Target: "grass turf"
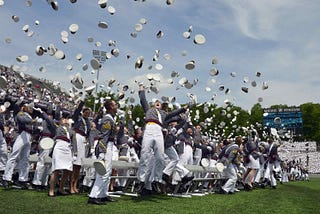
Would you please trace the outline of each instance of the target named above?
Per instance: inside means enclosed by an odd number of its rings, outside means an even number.
[[[226,195],[212,194],[200,197],[195,195],[191,198],[178,198],[158,195],[147,197],[134,197],[122,196],[118,198],[116,203],[110,203],[100,206],[87,204],[88,197],[84,194],[76,195],[62,196],[51,198],[47,196],[47,192],[39,192],[31,190],[21,190],[0,188],[0,207],[1,213],[87,213],[96,213],[100,212],[107,213],[132,213],[136,214],[145,213],[217,213],[221,214],[226,213],[264,213],[273,214],[284,213],[288,214],[315,213],[320,213],[320,178],[312,178],[310,182],[304,181],[299,181],[282,184],[279,184],[275,190],[269,188],[263,189],[259,189],[249,192],[242,191],[232,195]]]

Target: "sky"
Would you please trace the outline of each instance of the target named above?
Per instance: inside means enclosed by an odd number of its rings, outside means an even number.
[[[98,83],[98,90],[112,91],[118,93],[124,85],[129,85],[129,90],[125,92],[126,97],[134,97],[137,104],[138,82],[143,82],[147,88],[152,84],[158,89],[159,93],[150,92],[146,98],[176,97],[176,102],[185,103],[189,101],[190,94],[195,95],[198,102],[214,103],[221,107],[228,102],[247,110],[257,103],[261,104],[264,109],[272,105],[283,104],[290,106],[298,106],[306,102],[319,103],[320,79],[320,29],[318,25],[320,18],[320,3],[316,0],[176,0],[169,6],[165,0],[108,0],[106,8],[101,8],[96,0],[77,0],[74,4],[67,0],[56,0],[59,10],[54,10],[46,0],[0,0],[0,64],[14,67],[17,71],[58,82],[68,92],[72,87],[71,80],[78,72],[83,79],[85,87]],[[90,66],[94,50],[109,52],[116,47],[119,51],[119,56],[112,56],[104,62],[97,78],[97,71]],[[48,54],[38,56],[35,51],[38,45],[47,48],[51,45],[65,53],[65,59],[59,59]],[[205,40],[204,44],[194,44],[195,35],[203,35]],[[135,68],[135,63],[139,57],[145,58],[141,68]],[[68,42],[63,43],[61,37],[62,30],[68,32]],[[70,24],[77,24],[79,28],[73,35],[69,30]],[[141,25],[143,30],[137,32],[135,26],[140,23],[142,18],[147,22]],[[185,65],[194,60],[194,69],[188,70]],[[28,61],[20,62],[16,57],[27,55]],[[115,8],[115,14],[110,14],[108,10],[109,5]],[[108,87],[108,82],[112,79],[117,80],[112,87]],[[107,23],[107,28],[98,27],[99,22]],[[183,33],[190,31],[190,39],[184,38]],[[28,33],[22,30],[25,25],[29,25]],[[19,21],[15,22],[11,16],[19,16]],[[109,40],[115,41],[115,46],[109,46]],[[211,71],[216,69],[220,72],[216,76]],[[83,70],[83,64],[88,64],[89,69]],[[172,77],[172,71],[178,73],[178,77]],[[187,79],[189,84],[182,84],[182,79]],[[156,37],[159,30],[163,34],[160,38]],[[82,54],[81,61],[76,58],[77,54]],[[155,80],[150,81],[146,78],[151,75]],[[132,37],[131,33],[136,33],[136,38]],[[92,38],[94,42],[89,42],[87,38]],[[216,58],[216,64],[211,63]],[[157,52],[159,57],[154,57]],[[247,93],[242,90],[247,88]]]

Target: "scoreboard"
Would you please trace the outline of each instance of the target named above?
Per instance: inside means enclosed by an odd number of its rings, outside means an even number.
[[[285,108],[269,108],[263,109],[263,126],[271,128],[276,128],[277,130],[284,129],[292,131],[295,134],[302,134],[303,124],[301,108],[299,107],[289,107]]]

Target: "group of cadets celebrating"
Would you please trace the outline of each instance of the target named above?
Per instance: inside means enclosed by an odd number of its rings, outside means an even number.
[[[222,163],[225,167],[220,177],[224,179],[217,191],[222,194],[232,194],[242,189],[249,191],[259,187],[264,188],[268,186],[275,190],[278,181],[283,182],[296,179],[296,175],[291,175],[300,170],[300,177],[308,179],[307,170],[303,169],[302,164],[281,161],[278,154],[279,140],[270,135],[266,142],[261,142],[258,133],[254,128],[247,130],[247,136],[238,136],[232,139],[220,139],[202,134],[202,124],[192,124],[189,111],[193,108],[195,103],[191,103],[170,111],[168,104],[158,100],[148,103],[146,97],[144,84],[140,83],[139,88],[140,103],[145,113],[145,127],[134,126],[130,109],[125,112],[119,109],[116,101],[107,97],[101,104],[99,112],[93,116],[91,109],[85,106],[84,96],[73,111],[63,108],[61,104],[40,106],[36,103],[30,103],[8,97],[2,101],[11,103],[5,108],[0,108],[0,123],[1,127],[0,138],[0,159],[1,185],[6,188],[17,186],[22,189],[28,189],[47,190],[49,198],[61,195],[77,194],[82,191],[88,192],[88,203],[101,205],[115,201],[110,195],[110,191],[125,191],[127,179],[121,178],[116,181],[111,179],[112,175],[124,176],[135,174],[137,178],[134,191],[142,196],[173,191],[177,184],[181,183],[180,193],[192,184],[192,179],[209,175],[201,173],[193,173],[187,169],[185,165],[200,165],[203,158],[209,160],[209,166],[213,166],[217,163]],[[37,141],[36,145],[43,140],[54,142],[52,147],[38,146],[36,150],[38,157],[32,176],[29,175],[29,157],[34,147],[33,141]],[[112,167],[112,162],[119,159],[138,163],[139,167],[137,171],[122,169],[117,170]],[[93,167],[83,167],[83,160],[88,158],[103,162],[105,169],[105,174],[96,173]],[[209,188],[214,185],[209,182],[203,182],[203,188]],[[45,164],[50,156],[52,164]]]

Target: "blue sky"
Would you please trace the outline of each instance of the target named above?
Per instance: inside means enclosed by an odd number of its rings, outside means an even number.
[[[160,92],[147,94],[149,99],[164,96],[175,96],[180,104],[188,101],[188,93],[196,94],[199,102],[209,102],[223,105],[225,100],[229,100],[236,105],[249,110],[262,97],[262,108],[277,104],[298,105],[308,102],[319,103],[320,80],[319,76],[320,64],[320,27],[318,29],[320,4],[315,0],[228,0],[175,0],[172,5],[167,5],[165,0],[146,0],[145,2],[129,0],[108,0],[108,6],[112,6],[117,10],[113,16],[106,9],[99,8],[98,0],[79,0],[73,4],[66,0],[57,0],[59,7],[58,11],[53,10],[46,0],[32,0],[32,6],[27,7],[25,0],[3,0],[4,4],[0,7],[0,63],[7,66],[16,65],[25,73],[59,82],[67,91],[72,87],[70,80],[76,73],[80,73],[86,85],[91,86],[97,75],[92,74],[90,64],[93,49],[109,52],[115,47],[108,46],[108,40],[114,40],[120,53],[118,57],[112,57],[105,62],[100,73],[99,83],[106,86],[108,81],[113,77],[120,86],[129,85],[130,89],[125,95],[130,96],[130,90],[137,91],[138,87],[135,81],[142,81],[149,86],[146,74],[151,74],[160,79],[156,84]],[[63,61],[49,55],[37,56],[35,52],[37,45],[47,47],[52,44],[67,55]],[[145,18],[147,22],[135,39],[129,35],[135,31],[134,27],[141,18]],[[181,77],[186,77],[189,82],[198,81],[190,90],[178,84]],[[206,44],[198,45],[193,43],[193,37],[200,33],[206,37]],[[145,57],[142,69],[135,69],[135,62],[139,56]],[[70,24],[78,24],[79,30],[74,34],[69,33]],[[195,60],[195,69],[187,70],[184,66],[191,60]],[[67,43],[61,42],[61,31],[69,32]],[[187,30],[192,26],[191,39],[186,39],[181,35]],[[27,24],[34,35],[30,37],[21,28]],[[168,84],[172,71],[179,72],[179,77],[172,78],[174,84]],[[30,58],[23,63],[16,60],[19,55],[26,55]],[[108,22],[108,28],[104,29],[97,27],[100,21]],[[219,70],[218,76],[210,76],[209,72],[213,67]],[[152,61],[156,50],[160,50],[158,61]],[[116,85],[111,88],[104,87],[104,90],[118,91]],[[20,18],[19,23],[12,20],[13,14]],[[82,68],[83,64],[88,64],[90,68],[84,72]],[[155,67],[156,64],[161,64],[164,68],[158,71]],[[218,89],[222,84],[230,93]],[[156,35],[161,30],[164,36],[158,39]],[[75,58],[80,52],[83,56],[80,61]],[[212,64],[213,57],[218,58],[218,64]],[[267,90],[261,89],[264,81],[268,86]],[[248,87],[248,93],[241,92],[242,87]],[[171,59],[165,60],[163,54],[169,54]],[[91,37],[95,40],[90,44],[87,37]],[[252,81],[256,81],[257,87],[252,87]],[[71,71],[65,68],[69,65],[73,66]],[[44,67],[46,71],[40,72],[39,67]],[[6,42],[7,37],[11,39],[11,43]],[[100,42],[101,46],[97,47],[95,42]],[[261,76],[257,77],[256,72],[261,72]],[[37,19],[40,25],[34,24]],[[233,71],[236,77],[230,76]],[[243,82],[246,77],[249,82]],[[181,55],[185,50],[186,56]]]

